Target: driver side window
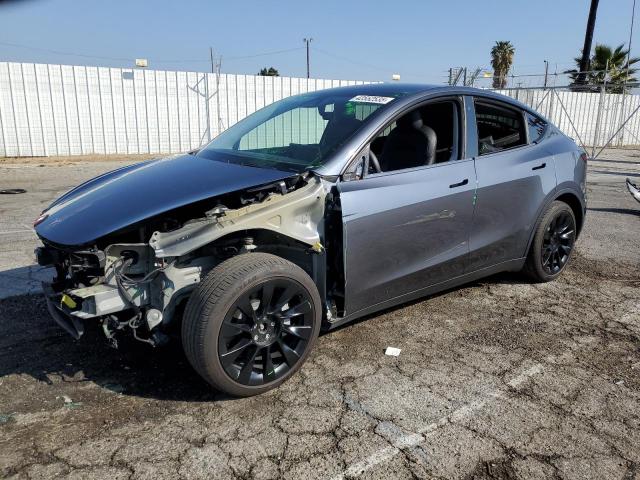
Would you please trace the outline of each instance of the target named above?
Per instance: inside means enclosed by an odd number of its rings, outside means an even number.
[[[459,159],[460,106],[456,100],[445,100],[432,102],[410,111],[385,127],[370,144],[370,155],[368,173],[374,173],[394,171],[432,165]]]

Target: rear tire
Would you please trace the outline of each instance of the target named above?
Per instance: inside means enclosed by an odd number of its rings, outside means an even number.
[[[554,201],[547,209],[543,215],[536,230],[530,250],[523,270],[530,278],[537,282],[548,282],[557,278],[563,271],[570,260],[573,251],[576,238],[576,223],[575,216],[569,205],[560,201]]]
[[[263,253],[250,253],[236,256],[221,263],[209,273],[190,297],[185,310],[182,327],[182,341],[186,356],[193,367],[214,388],[231,395],[245,397],[259,394],[276,387],[285,381],[301,367],[314,345],[319,333],[321,321],[321,301],[315,283],[300,267],[280,257]]]

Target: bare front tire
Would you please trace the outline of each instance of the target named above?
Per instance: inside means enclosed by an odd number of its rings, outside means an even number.
[[[560,275],[570,260],[576,237],[576,223],[575,216],[571,208],[566,203],[559,201],[554,201],[546,210],[536,230],[529,254],[525,265],[524,270],[532,279],[538,282],[547,282],[555,279]]]
[[[250,253],[236,256],[221,263],[209,273],[194,292],[187,303],[182,326],[182,341],[187,358],[198,373],[215,388],[234,396],[248,396],[260,394],[279,385],[296,372],[305,361],[319,334],[321,319],[321,301],[316,287],[311,278],[298,266],[280,257],[263,253]]]

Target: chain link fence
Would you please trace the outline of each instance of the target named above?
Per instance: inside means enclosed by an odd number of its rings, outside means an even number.
[[[628,93],[621,94],[607,93],[604,85],[599,92],[585,92],[573,91],[570,86],[562,87],[532,88],[510,88],[494,91],[515,99],[534,108],[556,125],[566,134],[572,138],[594,157],[605,147],[629,147],[640,146],[640,96]],[[634,88],[638,85],[632,84],[628,88]]]

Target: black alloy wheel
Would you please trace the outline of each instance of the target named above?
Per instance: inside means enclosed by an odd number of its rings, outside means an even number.
[[[286,380],[302,366],[312,349],[319,334],[322,316],[322,305],[316,285],[306,272],[297,265],[283,258],[268,253],[255,252],[235,256],[217,265],[202,281],[191,295],[185,309],[182,324],[182,342],[187,358],[196,371],[210,384],[218,390],[234,396],[250,396],[259,394],[276,387]]]
[[[243,385],[254,386],[267,384],[283,376],[299,362],[312,336],[314,322],[310,294],[295,280],[280,277],[266,281],[241,294],[223,321],[218,341],[218,356],[225,371],[231,379]]]
[[[553,280],[559,276],[570,261],[574,248],[578,230],[575,214],[569,205],[561,201],[556,200],[549,205],[542,215],[537,225],[529,252],[523,270],[533,280],[539,282],[547,282]]]
[[[542,243],[542,250],[541,255],[543,268],[549,275],[554,275],[562,270],[569,258],[575,242],[575,222],[573,218],[567,211],[561,211],[556,216],[551,219],[546,228]]]

